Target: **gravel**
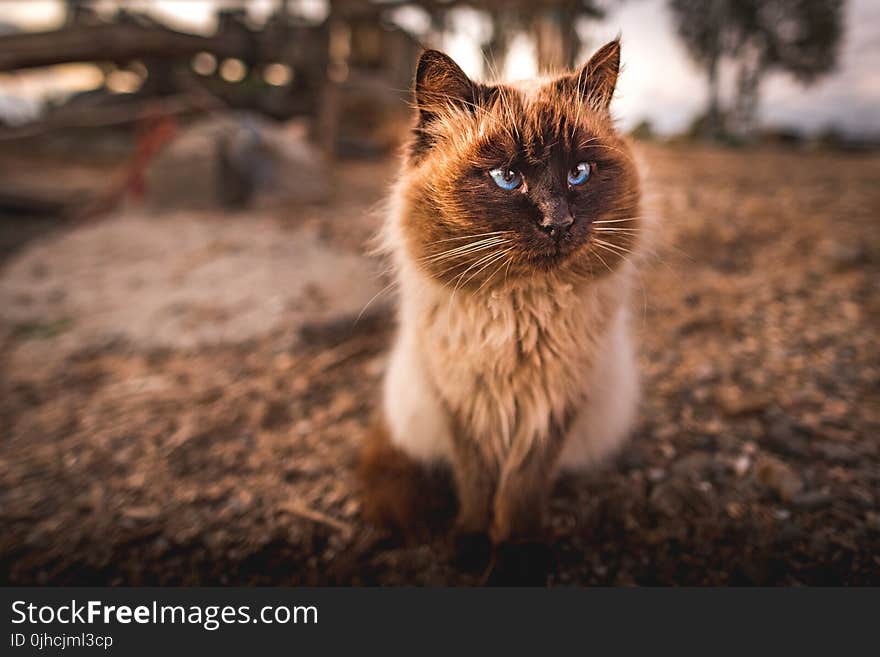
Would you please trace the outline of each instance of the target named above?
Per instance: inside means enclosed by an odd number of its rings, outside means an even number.
[[[645,391],[640,423],[620,459],[597,472],[561,481],[551,503],[554,565],[546,581],[551,585],[880,585],[880,355],[877,350],[880,157],[644,145],[641,155],[652,165],[648,187],[662,223],[655,254],[641,272],[636,318]],[[282,307],[277,316],[256,310],[243,337],[233,334],[206,341],[149,340],[144,327],[118,340],[89,307],[70,303],[66,323],[2,314],[0,337],[0,584],[478,584],[480,575],[456,569],[445,536],[421,545],[404,546],[363,523],[353,474],[356,446],[366,430],[393,330],[388,306],[379,299],[359,321],[345,313],[303,325],[298,307]],[[357,256],[376,222],[366,209],[378,199],[393,167],[376,163],[342,167],[338,199],[295,220],[333,249]],[[16,264],[49,247],[44,237],[30,242],[0,273],[6,293],[28,294]],[[241,233],[240,218],[221,218],[213,226],[215,240]],[[62,299],[74,299],[83,280],[73,271],[56,285]],[[286,239],[268,220],[249,225],[257,240]],[[99,258],[99,245],[82,239],[77,259]],[[95,339],[88,345],[68,338],[86,324]],[[213,319],[196,315],[194,330],[210,330]],[[168,251],[176,247],[175,231],[162,230]],[[220,268],[213,286],[235,285]],[[260,309],[264,291],[256,285],[249,293]],[[112,275],[102,279],[116,295]]]

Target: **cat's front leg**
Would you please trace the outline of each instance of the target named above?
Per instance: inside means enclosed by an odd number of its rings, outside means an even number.
[[[539,539],[543,536],[545,514],[559,450],[546,445],[535,445],[525,458],[512,460],[505,464],[494,500],[493,518],[490,533],[493,543]]]
[[[552,486],[556,475],[558,463],[572,422],[573,413],[564,413],[561,419],[548,419],[545,435],[520,435],[514,441],[513,447],[502,467],[498,489],[495,496],[493,521],[491,535],[494,542],[529,540],[542,537],[544,530],[544,519]]]
[[[456,468],[456,487],[459,503],[459,509],[455,527],[459,533],[487,533],[490,525],[495,478],[482,463],[475,463],[473,461],[464,467],[460,466]]]
[[[488,560],[490,551],[489,531],[492,515],[494,495],[497,487],[498,471],[488,460],[477,442],[457,428],[454,432],[453,447],[455,482],[459,508],[453,538],[457,559],[463,567],[483,568]]]
[[[522,440],[516,444],[503,467],[495,496],[490,537],[496,548],[489,584],[543,585],[553,562],[552,550],[545,531],[545,518],[548,500],[555,475],[557,462],[563,446],[565,432],[561,426],[553,426],[547,437],[539,439]]]

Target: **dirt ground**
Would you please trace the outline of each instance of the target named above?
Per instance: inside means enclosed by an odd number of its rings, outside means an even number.
[[[470,585],[481,575],[457,570],[444,536],[418,547],[401,545],[362,522],[352,465],[374,401],[394,327],[388,297],[381,296],[355,321],[372,290],[363,244],[377,224],[373,208],[394,170],[388,163],[343,165],[333,203],[270,216],[110,217],[100,224],[72,228],[3,218],[0,291],[0,584],[366,584]],[[754,584],[782,585],[880,584],[880,353],[876,347],[880,293],[880,156],[656,146],[640,147],[651,167],[650,186],[662,222],[660,245],[641,271],[635,314],[645,391],[640,421],[629,447],[601,472],[561,482],[551,504],[556,564],[548,585]],[[294,245],[303,241],[351,267],[322,271]]]

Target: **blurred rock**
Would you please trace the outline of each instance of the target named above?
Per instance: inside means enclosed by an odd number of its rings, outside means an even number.
[[[769,401],[765,396],[754,390],[747,391],[740,387],[735,385],[726,385],[718,389],[718,401],[723,411],[729,416],[735,416],[746,415],[758,412],[767,406]]]
[[[824,507],[831,503],[833,497],[828,490],[822,489],[820,490],[806,491],[799,494],[793,499],[795,506],[804,509],[812,510]]]
[[[672,471],[676,475],[689,477],[693,479],[699,479],[714,465],[712,455],[703,451],[697,451],[683,457],[673,464]]]
[[[851,464],[858,462],[859,456],[852,448],[846,445],[842,444],[825,441],[815,441],[814,448],[825,458],[834,463]]]
[[[739,477],[744,476],[748,471],[751,465],[751,460],[749,456],[745,455],[741,455],[734,460],[732,467],[735,473]]]
[[[329,245],[308,227],[291,230],[276,218],[255,211],[236,221],[223,221],[214,215],[180,211],[159,216],[127,214],[81,228],[57,239],[35,244],[9,263],[0,282],[0,304],[8,320],[22,326],[59,327],[39,341],[22,341],[23,346],[36,345],[34,353],[19,353],[24,358],[41,358],[42,345],[51,338],[63,352],[107,344],[112,337],[132,346],[186,348],[210,344],[235,343],[265,335],[282,326],[295,334],[302,323],[345,321],[352,326],[356,317],[381,288],[376,264],[363,255]],[[35,281],[32,270],[42,263],[50,263],[43,277]],[[16,300],[21,289],[29,289],[34,297],[28,304]],[[52,291],[67,284],[67,294],[60,300]],[[217,236],[222,221],[222,237]]]
[[[765,418],[769,425],[763,437],[766,446],[774,451],[786,456],[804,456],[808,451],[808,447],[803,437],[798,434],[796,424],[779,409],[769,409],[769,412],[765,414]]]
[[[712,513],[715,501],[712,499],[711,488],[694,484],[687,479],[675,477],[667,479],[656,484],[651,491],[648,502],[651,509],[661,515],[671,518],[679,517],[683,514],[702,515]]]
[[[184,127],[167,148],[161,151],[150,164],[146,173],[146,204],[154,208],[234,208],[275,206],[287,203],[311,203],[326,200],[331,190],[329,170],[320,151],[307,141],[305,126],[300,123],[277,124],[257,115],[242,113],[215,114]]]
[[[783,461],[767,455],[758,461],[755,468],[757,480],[764,486],[769,489],[784,501],[791,501],[800,493],[803,487],[803,482],[797,471]]]
[[[837,271],[842,271],[863,265],[870,261],[870,251],[866,244],[859,242],[843,242],[830,239],[826,239],[821,242],[819,246],[822,255],[828,259]]]
[[[367,158],[381,156],[394,151],[408,136],[411,116],[408,94],[389,87],[387,80],[364,75],[352,76],[340,89],[339,106],[340,119],[335,147],[338,154],[345,157]]]

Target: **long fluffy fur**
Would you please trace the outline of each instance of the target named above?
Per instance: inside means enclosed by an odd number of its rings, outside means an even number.
[[[534,513],[527,495],[542,497],[560,468],[582,469],[596,464],[620,446],[633,424],[638,398],[638,383],[629,326],[629,298],[641,243],[638,179],[626,143],[616,135],[607,110],[617,73],[619,46],[610,43],[580,72],[516,86],[468,87],[459,70],[438,56],[422,65],[444,67],[437,87],[420,67],[421,114],[409,155],[394,190],[383,234],[383,247],[391,256],[399,289],[399,327],[384,384],[382,410],[388,442],[418,464],[448,464],[456,476],[464,531],[482,531],[481,523],[490,522],[493,539],[502,541],[537,529],[538,519],[517,520]],[[529,251],[541,247],[541,234],[525,234],[511,223],[515,238],[507,245],[485,228],[499,228],[498,220],[483,219],[500,205],[482,199],[481,180],[466,172],[497,160],[496,148],[518,149],[538,163],[563,139],[567,148],[602,158],[597,196],[589,198],[607,232],[594,231],[608,247],[585,240],[570,257],[543,266]],[[484,247],[459,246],[459,257],[447,255],[459,240],[486,233]],[[502,211],[514,216],[523,201],[510,196],[511,209]],[[456,95],[442,96],[443,84]]]

